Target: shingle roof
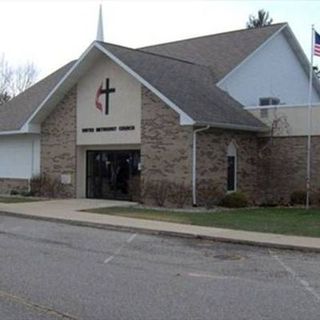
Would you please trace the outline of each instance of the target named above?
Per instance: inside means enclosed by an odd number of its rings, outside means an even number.
[[[51,90],[55,87],[62,78],[73,65],[76,61],[72,61],[62,67],[42,80],[38,82],[17,96],[12,99],[8,102],[0,106],[0,131],[10,131],[19,130],[30,116],[40,104],[47,96]]]
[[[257,130],[265,129],[264,125],[248,112],[243,109],[242,105],[216,86],[217,82],[257,48],[273,34],[286,24],[276,24],[263,28],[237,31],[185,40],[138,49],[132,49],[110,44],[98,42],[104,47],[151,85],[159,91],[199,124],[213,124],[226,127],[237,126],[244,129]],[[0,107],[0,131],[12,131],[19,130],[33,113],[77,61],[72,61],[8,102]]]
[[[174,103],[193,119],[196,123],[203,124],[208,123],[224,125],[239,126],[260,130],[266,127],[260,121],[244,109],[242,105],[225,92],[218,88],[215,84],[215,80],[211,70],[207,67],[169,57],[148,53],[141,50],[136,50],[110,44],[99,42],[102,46],[113,54],[135,72]]]
[[[205,36],[145,47],[140,49],[145,51],[159,54],[186,60],[194,63],[211,67],[217,80],[221,79],[271,36],[287,23],[280,23],[260,28],[252,29],[246,29]]]

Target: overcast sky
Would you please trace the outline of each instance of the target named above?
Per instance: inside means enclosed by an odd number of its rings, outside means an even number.
[[[306,53],[310,57],[311,26],[313,22],[320,32],[320,1],[297,0],[275,1],[260,1],[256,0],[246,1],[216,1],[212,0],[202,1],[173,0],[153,1],[120,0],[113,1],[104,0],[103,5],[103,12],[105,41],[135,48],[147,45],[244,28],[250,14],[256,14],[259,9],[263,8],[269,12],[275,23],[282,22],[288,22]],[[47,1],[43,0],[33,1],[0,0],[0,54],[4,53],[7,60],[14,65],[28,61],[33,61],[40,71],[40,78],[48,74],[69,61],[79,57],[95,38],[97,26],[98,10],[101,1],[80,1],[73,0]],[[316,58],[315,62],[320,64],[320,59]]]

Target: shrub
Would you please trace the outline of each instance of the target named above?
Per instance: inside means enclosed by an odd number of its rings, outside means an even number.
[[[297,191],[292,192],[290,196],[290,203],[293,205],[302,205],[306,203],[306,191],[302,190],[295,190]]]
[[[315,206],[319,207],[320,205],[320,189],[315,189],[313,190],[312,191],[311,196],[311,200],[310,202]]]
[[[192,194],[191,191],[191,187],[187,185],[184,183],[172,183],[170,187],[171,191],[170,195],[170,199],[174,205],[175,205],[179,208],[183,208],[188,201],[190,202]]]
[[[26,197],[30,197],[34,195],[32,192],[33,191],[29,191],[26,190],[22,191],[20,193],[21,196]]]
[[[234,192],[226,195],[222,200],[220,204],[222,206],[232,208],[236,208],[247,207],[248,205],[248,201],[247,197],[244,193],[240,192]]]
[[[277,207],[278,205],[278,203],[274,201],[265,201],[261,203],[258,205],[261,207]]]
[[[131,200],[137,202],[141,202],[141,189],[140,176],[135,176],[131,178],[129,182],[129,194],[131,194]]]
[[[215,186],[210,182],[206,182],[201,185],[198,188],[199,201],[198,201],[200,205],[204,205],[207,209],[213,208],[214,206],[218,205],[221,200],[223,197],[223,193]]]
[[[10,195],[19,195],[19,191],[14,189],[13,189],[10,191]]]
[[[140,203],[144,203],[146,200],[146,198],[150,195],[150,191],[152,187],[149,179],[141,177],[140,178]]]
[[[59,195],[62,187],[62,185],[58,178],[54,179],[44,174],[41,174],[43,175],[33,177],[30,181],[30,187],[31,191],[30,191],[32,195],[36,196],[55,197]]]
[[[163,207],[164,206],[169,194],[170,194],[171,188],[171,184],[170,182],[165,180],[160,180],[162,181],[150,181],[148,182],[148,186],[149,190],[148,193],[154,200],[159,207]]]

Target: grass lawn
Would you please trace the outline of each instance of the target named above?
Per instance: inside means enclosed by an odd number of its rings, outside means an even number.
[[[166,210],[157,210],[137,208],[113,207],[115,208],[99,208],[84,211],[96,213],[123,216],[133,218],[147,219],[194,225],[244,230],[292,235],[316,237],[320,237],[320,209],[311,209],[307,211],[303,209],[293,208],[269,208],[247,209],[237,209],[225,211],[205,212],[178,212]]]
[[[40,201],[40,200],[32,198],[26,197],[19,197],[7,196],[1,197],[0,195],[0,203],[18,203],[29,202]]]

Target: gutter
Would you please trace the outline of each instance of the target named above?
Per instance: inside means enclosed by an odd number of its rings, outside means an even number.
[[[207,126],[202,128],[196,129],[193,132],[193,152],[192,159],[193,157],[192,168],[192,202],[193,206],[197,206],[196,191],[196,157],[197,143],[196,145],[197,139],[196,141],[197,136],[196,136],[198,132],[204,131],[209,129],[210,127],[208,124]]]
[[[262,126],[260,127],[244,125],[240,125],[229,123],[223,123],[207,122],[203,121],[199,122],[196,122],[195,125],[202,126],[209,126],[213,128],[217,128],[226,129],[243,131],[260,132],[267,132],[271,130],[263,123],[257,118],[258,121],[261,122]]]
[[[19,130],[15,130],[11,131],[0,131],[0,136],[12,135],[23,134],[27,134],[27,132]]]

